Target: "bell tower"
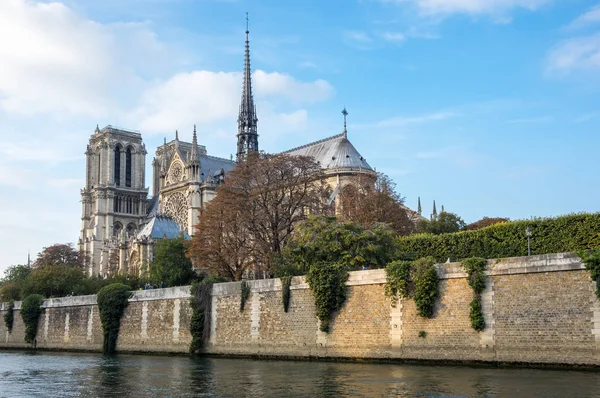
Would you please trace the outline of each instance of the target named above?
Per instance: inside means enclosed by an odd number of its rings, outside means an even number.
[[[116,245],[128,236],[134,236],[144,222],[146,211],[148,190],[145,186],[145,160],[146,150],[140,133],[107,126],[101,130],[97,126],[89,141],[86,152],[86,186],[81,190],[82,200],[82,226],[78,246],[89,258],[88,273],[91,276],[117,272],[126,273],[128,269],[121,269],[123,264],[119,265],[119,269],[107,269],[109,263],[106,253],[108,247]]]

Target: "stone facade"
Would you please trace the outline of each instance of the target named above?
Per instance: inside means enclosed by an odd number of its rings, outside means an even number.
[[[418,317],[413,300],[400,300],[394,308],[384,294],[385,270],[356,271],[349,274],[347,302],[334,317],[328,335],[319,331],[312,294],[303,277],[295,277],[292,282],[289,312],[283,312],[281,282],[277,279],[250,281],[251,293],[244,310],[240,312],[240,283],[214,284],[212,295],[211,333],[206,351],[211,354],[286,357],[348,358],[550,364],[600,366],[600,308],[589,274],[576,256],[568,253],[488,261],[487,287],[481,296],[486,328],[481,334],[470,328],[469,305],[473,294],[459,263],[439,264],[440,296],[431,319]],[[191,338],[189,327],[191,316],[189,287],[136,291],[124,315],[117,347],[119,351],[187,353]],[[37,348],[101,351],[102,333],[94,295],[46,300],[38,329]],[[13,332],[5,334],[0,347],[11,348],[23,347],[24,326],[19,315],[20,303],[16,303]],[[0,317],[7,311],[5,304],[0,307]]]

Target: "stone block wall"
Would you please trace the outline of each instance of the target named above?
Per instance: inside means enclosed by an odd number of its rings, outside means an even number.
[[[482,333],[471,329],[469,314],[473,294],[460,263],[438,264],[440,294],[432,319],[419,318],[413,300],[400,300],[394,307],[384,293],[385,270],[373,270],[350,272],[347,299],[342,309],[333,316],[329,333],[320,332],[313,297],[304,277],[293,277],[289,312],[283,311],[281,282],[277,279],[250,281],[251,293],[243,311],[240,311],[240,283],[214,284],[212,293],[211,332],[206,353],[222,355],[248,355],[278,357],[317,357],[458,361],[474,361],[592,365],[600,367],[600,303],[594,295],[594,285],[579,258],[568,253],[488,261],[487,286],[481,297],[486,327]],[[189,287],[136,291],[122,319],[117,351],[187,353],[191,338],[189,327],[191,316]],[[38,329],[37,346],[41,348],[101,351],[103,338],[95,295],[46,300]],[[16,303],[13,333],[5,333],[0,348],[23,348],[24,325],[19,314],[20,303]],[[0,317],[6,312],[6,304],[1,304]]]

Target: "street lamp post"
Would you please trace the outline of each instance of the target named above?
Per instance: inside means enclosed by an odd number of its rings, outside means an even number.
[[[531,228],[529,227],[526,228],[526,232],[528,247],[528,256],[532,256],[531,255],[530,238],[532,233],[531,232]]]

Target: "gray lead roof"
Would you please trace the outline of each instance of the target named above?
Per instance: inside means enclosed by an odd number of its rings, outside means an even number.
[[[336,169],[343,168],[373,170],[366,160],[360,154],[348,139],[344,133],[307,144],[287,151],[282,153],[293,155],[310,156],[320,163],[321,167],[325,169]]]

